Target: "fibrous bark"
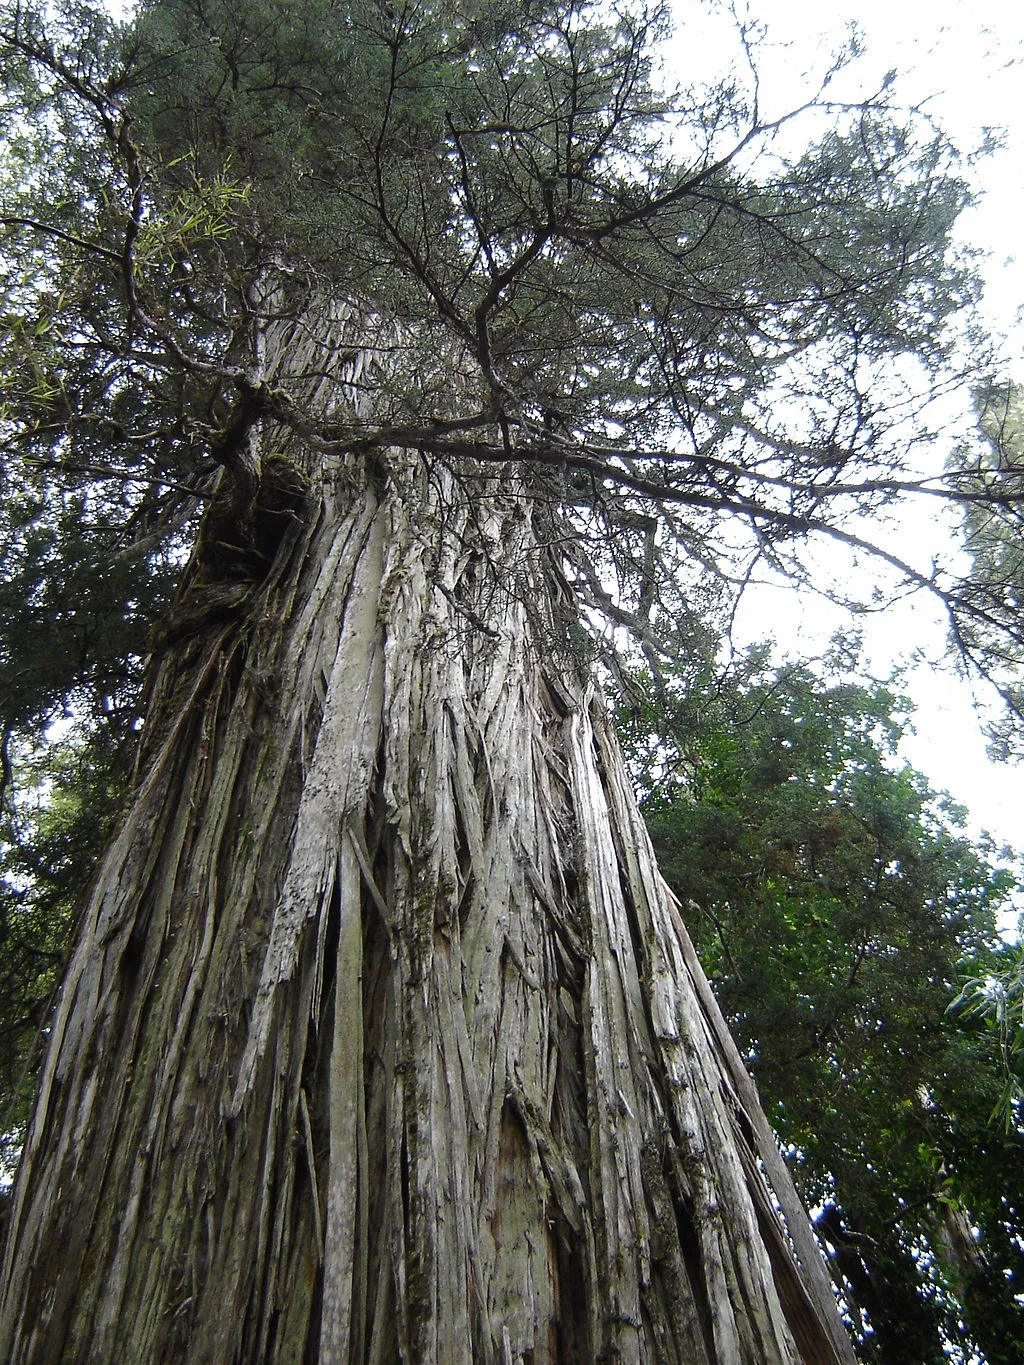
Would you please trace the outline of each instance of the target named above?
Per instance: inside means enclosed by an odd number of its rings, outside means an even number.
[[[264,474],[241,569],[229,546],[201,541],[153,673],[140,777],[131,812],[99,872],[63,989],[16,1191],[7,1250],[0,1354],[9,1361],[496,1361],[822,1362],[852,1359],[814,1240],[654,860],[600,695],[565,645],[569,603],[525,482],[508,473],[433,466],[415,450],[377,450],[373,462],[319,458],[287,444],[282,461],[267,457],[280,432],[261,428]],[[301,341],[279,329],[277,352],[292,358]]]

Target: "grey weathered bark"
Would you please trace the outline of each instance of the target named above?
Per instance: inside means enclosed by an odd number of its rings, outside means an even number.
[[[9,1361],[503,1361],[825,1362],[853,1360],[812,1234],[654,860],[599,693],[564,647],[567,602],[526,489],[507,472],[434,468],[414,450],[379,450],[373,463],[327,459],[287,446],[287,462],[267,456],[282,433],[263,431],[263,490],[248,551],[272,562],[234,583],[214,507],[153,675],[141,776],[130,815],[101,867],[65,982],[15,1194],[6,1258],[0,1354]],[[304,342],[279,327],[275,347],[296,368]],[[348,381],[368,361],[346,359]]]

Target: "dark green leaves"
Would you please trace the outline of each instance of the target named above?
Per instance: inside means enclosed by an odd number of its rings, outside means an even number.
[[[698,948],[809,1206],[820,1210],[819,1225],[854,1322],[862,1328],[861,1355],[866,1362],[943,1362],[946,1344],[968,1334],[990,1361],[1009,1361],[1020,1351],[1024,1322],[1014,1299],[1024,1279],[1019,1242],[1023,1142],[1017,1119],[1005,1127],[989,1122],[1004,1082],[998,1040],[982,1023],[947,1010],[965,974],[992,973],[1007,953],[995,933],[995,914],[1007,911],[1016,880],[988,845],[965,837],[961,813],[894,757],[907,706],[891,689],[855,684],[793,666],[773,670],[756,654],[741,662],[728,686],[669,692],[668,721],[656,722],[638,776],[649,792],[644,808],[661,866],[687,911]]]

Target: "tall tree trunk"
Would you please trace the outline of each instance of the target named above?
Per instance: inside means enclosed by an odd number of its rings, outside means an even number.
[[[7,1250],[0,1355],[11,1362],[500,1361],[828,1362],[853,1360],[805,1217],[653,858],[599,694],[564,648],[566,611],[527,490],[503,475],[433,469],[416,451],[380,450],[370,463],[267,457],[275,433],[264,433],[263,480],[244,547],[213,506],[153,676],[140,782],[126,823],[101,866],[64,986],[14,1199]]]

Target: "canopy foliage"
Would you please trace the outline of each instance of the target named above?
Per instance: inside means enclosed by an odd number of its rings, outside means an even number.
[[[795,664],[775,668],[762,650],[738,661],[728,685],[679,690],[668,726],[642,713],[626,717],[647,820],[664,874],[686,905],[698,949],[801,1187],[834,1260],[834,1269],[860,1334],[860,1358],[873,1362],[942,1362],[955,1342],[965,1361],[974,1349],[992,1363],[1019,1359],[1024,1330],[1018,1296],[1024,1270],[1020,1247],[1022,1131],[1017,1111],[1005,1128],[991,1122],[1004,1082],[994,1034],[949,1008],[964,975],[992,974],[1012,955],[995,930],[1012,906],[1019,876],[990,843],[971,841],[963,831],[964,813],[895,756],[909,714],[906,700],[891,688],[851,681],[849,644],[836,651],[823,674]]]
[[[515,461],[525,466],[574,597],[656,646],[697,582],[733,593],[766,566],[803,577],[805,547],[825,535],[857,553],[873,545],[890,591],[908,584],[938,593],[957,624],[975,608],[949,568],[908,564],[858,514],[879,512],[901,494],[988,499],[997,495],[940,470],[926,400],[959,377],[947,321],[963,329],[975,286],[949,235],[967,195],[953,150],[923,115],[899,107],[889,86],[853,99],[832,96],[854,50],[839,55],[800,108],[777,111],[758,81],[756,33],[740,27],[732,72],[702,83],[700,51],[674,88],[655,69],[666,14],[645,5],[429,5],[150,2],[124,30],[88,5],[57,21],[29,4],[9,5],[3,33],[13,154],[3,208],[5,309],[17,319],[4,363],[19,399],[6,410],[12,451],[58,478],[127,480],[165,528],[226,469],[244,507],[260,478],[248,437],[260,421],[311,444],[326,461],[399,443],[456,469]],[[314,372],[278,382],[252,361],[254,336],[269,318],[330,310],[330,298],[357,304],[385,354],[355,419],[310,406]],[[963,649],[985,668],[987,645],[959,629]]]

